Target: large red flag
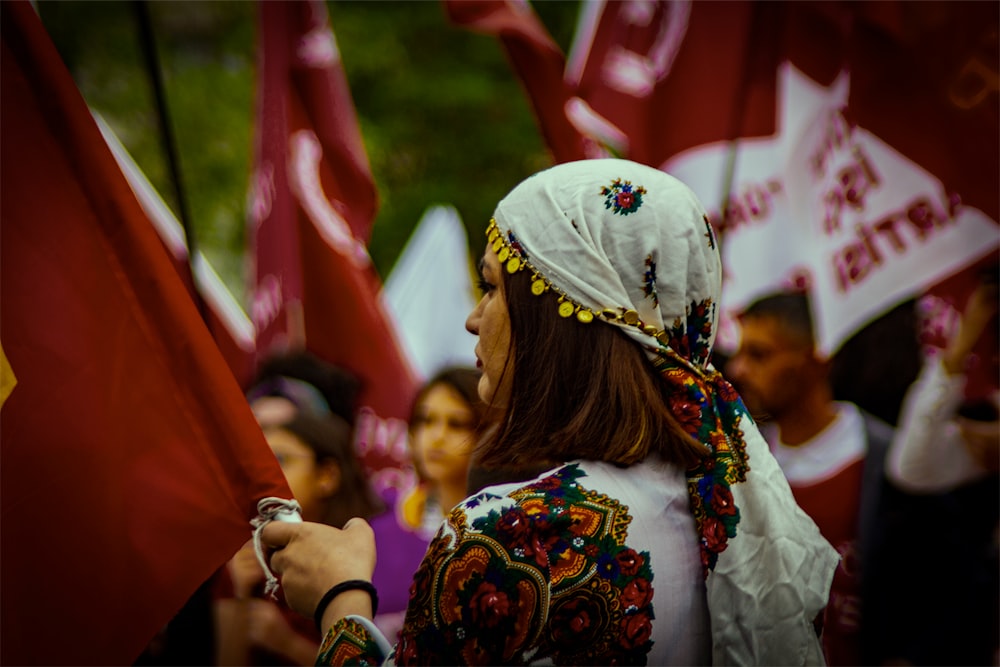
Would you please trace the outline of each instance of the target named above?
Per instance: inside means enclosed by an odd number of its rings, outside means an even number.
[[[102,133],[143,210],[155,228],[174,263],[176,270],[195,301],[219,349],[238,382],[245,388],[252,379],[255,368],[255,342],[251,323],[247,315],[202,253],[198,252],[193,263],[182,226],[111,129],[99,116],[95,115]]]
[[[381,283],[365,247],[377,208],[376,189],[364,149],[350,93],[324,3],[318,0],[298,0],[290,2],[260,2],[260,50],[257,122],[257,149],[248,235],[255,264],[252,314],[257,334],[258,359],[286,348],[304,347],[322,359],[353,371],[363,382],[359,403],[380,419],[396,419],[395,434],[400,435],[400,420],[406,419],[415,388],[414,376],[393,332],[380,299]],[[405,441],[394,436],[395,443],[365,450],[365,458],[372,467],[397,467],[407,460]]]
[[[0,660],[5,664],[131,664],[151,638],[198,587],[246,541],[257,498],[272,495],[289,497],[287,486],[236,383],[211,338],[156,233],[142,211],[29,2],[1,2],[0,113],[0,268],[2,371],[0,502],[0,613],[2,617]]]

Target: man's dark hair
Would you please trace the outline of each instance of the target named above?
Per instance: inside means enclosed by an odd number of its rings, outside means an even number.
[[[760,298],[752,302],[740,315],[740,319],[770,317],[777,320],[792,333],[811,342],[815,342],[813,322],[809,300],[807,294],[800,292],[782,292],[771,294]]]

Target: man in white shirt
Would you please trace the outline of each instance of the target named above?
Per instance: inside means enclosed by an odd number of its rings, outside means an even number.
[[[827,540],[841,553],[842,560],[834,579],[823,623],[823,642],[828,664],[862,664],[861,630],[862,596],[861,564],[864,560],[868,534],[879,508],[884,479],[882,465],[892,432],[891,427],[851,403],[835,401],[830,381],[830,362],[815,350],[811,312],[806,295],[792,292],[767,296],[751,304],[740,317],[742,333],[740,347],[726,366],[726,373],[741,394],[752,414],[763,424],[761,429],[786,477],[800,506],[812,517]]]

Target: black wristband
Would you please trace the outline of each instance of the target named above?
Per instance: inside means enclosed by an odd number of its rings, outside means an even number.
[[[363,590],[367,592],[371,599],[372,615],[377,614],[378,606],[378,597],[376,589],[371,582],[363,580],[354,579],[342,582],[334,586],[327,591],[320,600],[314,613],[314,619],[317,630],[322,634],[322,617],[326,609],[332,600],[338,595],[349,590]]]

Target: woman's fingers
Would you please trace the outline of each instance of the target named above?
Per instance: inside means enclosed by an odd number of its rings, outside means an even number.
[[[322,595],[334,585],[349,579],[371,580],[375,562],[374,532],[364,519],[356,518],[348,522],[343,530],[312,522],[295,523],[269,522],[262,531],[262,542],[274,551],[270,559],[271,570],[280,577],[286,600],[292,608],[305,615],[311,615]]]
[[[288,523],[280,521],[271,521],[265,525],[261,534],[262,543],[273,549],[279,549],[287,545],[297,531],[304,524],[298,523]]]

